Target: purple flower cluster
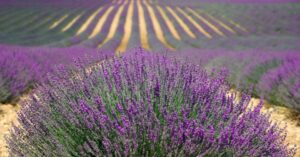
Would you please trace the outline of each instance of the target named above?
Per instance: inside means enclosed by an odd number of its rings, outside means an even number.
[[[197,66],[152,53],[145,53],[139,49],[134,53],[129,53],[119,58],[112,58],[88,68],[79,67],[74,71],[65,70],[61,67],[58,73],[50,77],[49,83],[39,87],[34,95],[30,99],[23,102],[22,109],[19,115],[19,126],[14,126],[8,140],[11,156],[265,156],[284,157],[293,156],[295,149],[289,149],[288,145],[284,144],[285,136],[285,131],[269,121],[268,115],[260,113],[262,103],[252,110],[248,108],[250,97],[244,94],[238,102],[235,95],[228,95],[229,89],[226,82],[227,71],[223,69],[219,72],[208,74]]]
[[[101,53],[96,50],[89,49],[83,48],[61,48],[63,49],[55,48],[28,48],[22,47],[4,46],[0,46],[0,103],[10,102],[15,100],[22,94],[37,84],[43,82],[47,77],[47,73],[52,72],[57,65],[62,64],[70,66],[68,67],[74,66],[73,60],[80,57],[88,56],[92,56],[91,60],[86,60],[86,64],[90,63],[104,59],[105,54],[107,57],[109,53]]]

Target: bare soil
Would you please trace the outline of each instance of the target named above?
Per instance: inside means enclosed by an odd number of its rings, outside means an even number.
[[[270,117],[273,123],[274,122],[279,123],[281,127],[285,127],[286,126],[287,135],[286,140],[286,142],[290,144],[290,147],[294,147],[296,145],[297,150],[296,153],[295,157],[300,157],[300,115],[291,110],[285,107],[272,105],[265,103],[262,109],[262,112],[266,113],[269,112],[271,113],[271,117]],[[255,105],[257,104],[261,101],[258,99],[254,99],[254,98],[250,101]]]
[[[0,157],[6,157],[8,156],[8,152],[7,147],[4,136],[9,134],[9,132],[11,125],[17,121],[17,112],[18,112],[20,108],[19,105],[14,105],[6,104],[4,105],[0,104]]]

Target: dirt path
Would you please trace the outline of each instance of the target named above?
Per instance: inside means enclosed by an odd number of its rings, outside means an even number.
[[[5,141],[4,136],[5,135],[9,134],[9,128],[10,128],[12,123],[17,121],[17,110],[18,112],[20,108],[17,104],[16,106],[12,105],[1,105],[0,103],[0,157],[6,157],[8,156],[8,152],[7,150]]]
[[[287,128],[287,142],[294,145],[295,144],[299,146],[300,146],[300,119],[298,115],[298,117],[290,110],[284,107],[269,105],[266,104],[263,109],[263,112],[272,112],[271,119],[275,122],[282,122],[283,126],[286,122]],[[8,155],[6,145],[4,138],[4,134],[5,135],[9,133],[9,129],[12,123],[12,122],[16,122],[17,116],[17,110],[18,112],[20,108],[19,106],[7,105],[0,105],[0,157],[7,157]],[[252,103],[254,104],[258,104],[259,100],[257,99],[252,99]],[[295,157],[300,157],[300,147],[298,147],[297,153]]]
[[[281,123],[281,126],[284,127],[285,125],[287,126],[286,131],[287,129],[287,133],[286,142],[290,144],[292,148],[295,144],[297,148],[297,151],[295,157],[300,157],[300,116],[291,110],[285,107],[277,106],[268,104],[264,104],[264,106],[262,110],[262,112],[271,112],[271,119],[273,122],[277,122]],[[260,100],[258,99],[252,99],[250,103],[253,103],[254,105],[259,103]]]

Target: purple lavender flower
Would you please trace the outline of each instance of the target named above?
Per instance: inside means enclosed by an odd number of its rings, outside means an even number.
[[[234,95],[228,96],[229,89],[226,83],[226,71],[216,72],[209,74],[197,66],[171,59],[167,57],[149,53],[145,53],[139,49],[135,54],[129,53],[121,57],[107,60],[94,68],[91,73],[81,69],[73,70],[77,73],[70,72],[68,77],[59,81],[48,81],[49,83],[38,87],[36,95],[39,99],[30,99],[23,103],[23,108],[19,116],[19,127],[12,128],[11,137],[7,139],[12,156],[30,156],[46,154],[51,156],[223,156],[260,156],[289,157],[294,155],[294,149],[290,149],[284,142],[284,130],[271,123],[267,115],[260,113],[261,105],[252,110],[247,109],[250,99],[248,95],[243,95],[240,101],[236,103]],[[78,119],[77,123],[71,119]]]
[[[62,68],[68,69],[75,65],[74,59],[78,58],[82,58],[83,62],[85,62],[80,65],[86,65],[95,63],[100,61],[110,54],[113,55],[113,53],[102,52],[102,53],[96,50],[83,48],[31,48],[8,46],[0,45],[0,99],[0,103],[11,102],[15,102],[21,94],[23,94],[37,85],[45,81],[48,73],[53,73],[58,66],[63,64],[67,65]],[[50,81],[59,81],[60,77],[55,80],[54,78]],[[60,74],[65,70],[60,69]]]

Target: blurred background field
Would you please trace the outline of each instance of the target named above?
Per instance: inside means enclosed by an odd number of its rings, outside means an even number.
[[[193,0],[184,1],[174,0],[170,1],[164,0],[91,0],[87,1],[75,0],[29,0],[25,2],[20,0],[0,0],[0,103],[5,104],[18,104],[19,98],[31,92],[35,87],[43,82],[47,73],[51,73],[58,65],[76,66],[73,61],[77,58],[83,58],[89,55],[95,56],[93,60],[89,60],[90,64],[107,57],[123,55],[127,51],[139,46],[153,53],[160,53],[200,65],[209,71],[226,67],[230,71],[229,81],[233,90],[250,92],[254,98],[263,98],[267,104],[264,110],[273,112],[272,119],[278,122],[287,123],[289,143],[300,144],[299,130],[300,94],[300,3],[296,0],[266,0],[262,1],[254,0],[217,0],[211,1],[205,0],[201,1]],[[8,107],[4,105],[0,109],[0,126],[1,138],[3,133],[7,133],[9,123],[17,117],[8,115],[14,115],[19,107]],[[1,142],[0,155],[5,154],[4,142]],[[299,152],[296,156],[300,156]]]
[[[249,3],[216,3],[194,2],[186,2],[182,3],[158,1],[118,1],[106,2],[108,1],[98,2],[91,1],[81,4],[79,0],[72,3],[65,1],[54,2],[47,1],[31,2],[11,2],[5,5],[5,1],[1,6],[0,31],[1,43],[13,45],[36,46],[66,47],[73,46],[82,46],[96,48],[109,48],[115,50],[136,47],[137,45],[154,50],[160,50],[163,48],[168,48],[178,50],[189,48],[242,50],[247,49],[274,49],[278,50],[295,49],[299,49],[299,13],[300,7],[298,3]],[[129,35],[127,41],[121,42],[124,37]],[[142,38],[142,36],[147,36],[147,38]]]

